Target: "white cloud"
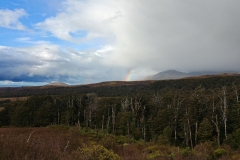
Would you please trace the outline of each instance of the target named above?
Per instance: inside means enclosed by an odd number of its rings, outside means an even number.
[[[30,42],[31,38],[29,37],[22,37],[20,38],[16,38],[15,40],[19,42],[28,42],[26,43]]]
[[[0,86],[3,87],[12,87],[27,86],[40,86],[47,85],[47,83],[41,82],[15,82],[9,81],[5,80],[7,81],[0,81]]]
[[[79,52],[75,50],[70,48],[66,50],[61,49],[60,46],[51,44],[41,44],[28,47],[21,47],[17,48],[0,46],[0,80],[13,80],[17,78],[21,81],[39,81],[39,76],[42,82],[41,76],[47,81],[63,81],[63,78],[66,83],[90,83],[102,81],[106,80],[106,78],[109,80],[119,80],[123,79],[126,73],[124,70],[120,71],[119,68],[113,67],[109,68],[103,64],[99,58],[102,54],[103,51],[111,50],[111,46],[103,46],[102,49],[90,52]],[[114,72],[119,69],[119,72]]]
[[[38,40],[34,40],[29,37],[18,37],[20,38],[16,38],[15,41],[19,43],[19,42],[22,43],[32,45],[39,45],[44,44],[42,45],[46,44],[50,44],[52,43],[48,41]]]
[[[226,2],[223,0],[214,0],[210,2],[206,0],[200,1],[195,1],[185,0],[181,1],[173,0],[165,0],[161,1],[153,0],[148,1],[142,0],[135,0],[131,1],[123,0],[89,0],[85,1],[71,0],[67,0],[64,4],[65,8],[54,17],[48,18],[43,22],[36,25],[43,30],[50,32],[55,36],[61,39],[74,42],[83,42],[78,39],[88,41],[97,37],[107,39],[107,45],[114,46],[114,50],[103,59],[106,65],[137,69],[144,68],[153,71],[160,71],[170,69],[175,69],[185,71],[208,70],[240,70],[240,64],[238,61],[240,57],[239,53],[240,49],[238,42],[240,41],[240,23],[239,19],[240,11],[240,2],[236,0]],[[87,30],[88,34],[84,37],[78,36],[72,36],[71,33],[75,33]]]
[[[0,23],[0,27],[3,27],[11,29],[22,30],[27,30],[27,26],[26,28],[19,20],[21,18],[28,15],[25,11],[24,9],[17,9],[13,10],[5,9],[0,9],[0,19],[1,19]]]
[[[71,41],[77,42],[81,42],[81,38],[88,40],[101,37],[106,38],[111,34],[112,30],[109,25],[113,21],[121,16],[121,12],[117,6],[117,2],[105,0],[101,1],[91,0],[89,1],[68,0],[64,3],[65,7],[63,12],[58,13],[55,17],[48,18],[43,22],[36,24],[36,27],[40,28],[43,30],[51,32],[52,34],[61,39]],[[70,33],[82,32],[86,31],[89,33],[84,37],[79,36],[77,37],[72,37]]]

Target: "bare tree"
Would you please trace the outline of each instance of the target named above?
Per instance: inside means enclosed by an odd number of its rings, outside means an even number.
[[[189,109],[186,105],[185,109],[185,113],[187,124],[186,123],[187,127],[185,125],[185,129],[187,130],[189,131],[187,131],[189,135],[190,145],[193,150],[192,134],[191,129],[190,118]]]
[[[57,105],[57,124],[60,124],[60,107],[62,104],[62,102],[60,98],[59,100],[56,96],[54,99],[54,105],[56,106]],[[58,100],[61,102],[58,104],[57,103],[57,99]]]
[[[219,124],[219,120],[217,112],[217,109],[215,105],[215,95],[214,97],[215,94],[213,90],[212,93],[213,91],[212,104],[212,121],[215,126],[217,134],[217,142],[219,147],[220,145],[220,131]]]
[[[80,96],[78,97],[77,98],[78,113],[78,118],[77,123],[79,128],[81,128],[80,120],[81,116],[80,118],[81,114],[81,107],[83,106],[82,102],[82,98],[84,97]]]
[[[88,124],[88,125],[91,129],[93,126],[92,122],[93,112],[97,111],[96,110],[97,106],[97,95],[92,93],[88,94],[87,95],[87,100],[86,113],[88,120],[87,118]]]
[[[145,121],[145,111],[146,107],[145,105],[142,107],[142,111],[140,120],[142,128],[143,135],[144,139],[145,142],[146,140],[146,134]]]
[[[115,124],[116,110],[116,105],[112,105],[111,109],[112,107],[112,133],[115,133]]]
[[[236,102],[239,103],[239,97],[237,88],[235,84],[233,82],[232,87],[235,93],[236,97]]]
[[[104,116],[103,114],[102,121],[102,131],[104,128]]]
[[[219,98],[221,102],[221,104],[220,107],[221,105],[222,118],[224,125],[224,131],[225,139],[227,139],[227,106],[226,91],[226,87],[224,87],[226,86],[222,87],[222,91],[221,95],[218,95]]]
[[[140,126],[140,124],[138,122],[138,118],[140,119],[140,117],[138,117],[142,108],[143,107],[142,102],[142,97],[138,96],[136,96],[134,100],[134,103],[132,103],[132,97],[131,100],[131,104],[130,102],[131,106],[130,104],[131,109],[134,119],[135,127],[139,128]]]
[[[70,125],[71,123],[72,121],[73,123],[73,112],[72,114],[73,110],[72,112],[73,108],[73,96],[69,96],[67,102],[67,124]]]
[[[205,90],[201,85],[195,89],[194,92],[191,97],[192,98],[191,101],[195,103],[193,103],[194,107],[192,108],[194,112],[194,116],[193,118],[195,122],[195,136],[194,140],[195,146],[198,142],[198,133],[199,123],[204,115],[208,112],[207,111],[209,101],[207,97],[206,95],[205,97],[204,90]]]
[[[132,106],[132,99],[130,99],[127,97],[126,97],[122,99],[121,102],[121,107],[124,113],[125,112],[126,114],[126,111],[127,113],[130,107],[131,104]],[[129,118],[127,118],[127,128],[128,136],[130,133],[130,125]]]
[[[129,108],[130,104],[129,98],[127,97],[126,97],[122,99],[121,102],[121,107],[123,111],[123,112],[127,112]]]
[[[177,127],[178,117],[180,113],[180,108],[182,104],[185,99],[186,98],[181,98],[178,94],[178,96],[177,98],[175,94],[174,96],[173,99],[173,103],[172,107],[173,105],[173,109],[174,125],[174,139],[176,143],[177,139]]]
[[[108,114],[107,127],[107,131],[109,132],[110,119],[111,117],[110,116],[110,112],[109,114],[110,110],[108,107]]]

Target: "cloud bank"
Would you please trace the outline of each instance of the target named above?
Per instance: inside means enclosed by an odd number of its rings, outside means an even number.
[[[76,41],[80,39],[73,34],[83,31],[87,31],[87,35],[80,38],[85,40],[89,40],[99,37],[111,39],[110,43],[116,47],[115,51],[106,60],[112,65],[117,64],[124,67],[140,67],[145,66],[157,70],[164,70],[169,68],[188,71],[193,70],[229,70],[240,69],[240,65],[238,61],[240,58],[240,46],[238,43],[240,39],[240,22],[239,18],[240,12],[240,2],[236,0],[228,2],[221,0],[195,2],[188,0],[178,1],[174,0],[154,1],[156,0],[146,1],[142,0],[134,1],[113,1],[105,0],[101,1],[93,0],[83,1],[69,0],[65,2],[65,10],[59,13],[54,17],[49,18],[37,25],[50,32],[55,36],[61,39]]]
[[[23,81],[30,82],[44,82],[61,81],[66,82],[71,84],[84,83],[92,83],[98,81],[103,81],[107,78],[109,80],[113,80],[124,79],[119,72],[115,72],[115,70],[119,70],[119,68],[114,67],[110,69],[101,64],[101,58],[98,54],[104,51],[105,52],[112,48],[110,47],[92,52],[81,52],[70,49],[64,50],[66,51],[61,50],[59,46],[45,43],[46,44],[41,44],[30,47],[15,48],[9,47],[0,46],[0,53],[1,57],[0,62],[0,81],[8,80],[10,81],[19,82]]]
[[[15,77],[23,75],[29,78],[36,76],[44,77],[55,80],[63,80],[73,83],[82,83],[112,80],[123,80],[129,72],[134,73],[133,79],[140,79],[158,72],[171,69],[188,72],[193,71],[227,71],[231,70],[236,71],[240,71],[240,44],[240,1],[236,0],[227,1],[223,0],[217,0],[209,1],[205,0],[199,1],[184,0],[180,1],[174,0],[151,0],[147,1],[143,0],[134,0],[130,1],[124,0],[86,0],[82,1],[74,0],[66,0],[61,5],[61,10],[51,17],[48,17],[43,21],[37,23],[32,26],[36,31],[41,31],[44,36],[56,38],[63,41],[61,44],[53,42],[34,45],[23,48],[0,47],[0,51],[1,71],[0,75],[6,75],[10,81]],[[8,11],[12,13],[20,12],[19,16],[9,21],[0,22],[1,26],[9,27],[11,23],[16,28],[21,28],[22,24],[18,20],[20,17],[28,15],[22,10]]]

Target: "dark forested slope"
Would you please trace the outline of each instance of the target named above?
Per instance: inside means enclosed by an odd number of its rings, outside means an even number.
[[[73,94],[91,93],[95,93],[99,96],[119,96],[128,94],[133,94],[140,91],[144,92],[149,93],[153,91],[157,91],[159,92],[169,90],[191,90],[201,85],[203,87],[207,89],[213,89],[217,87],[226,86],[231,86],[234,82],[235,86],[240,84],[240,75],[218,75],[212,76],[194,77],[182,79],[174,80],[147,81],[133,81],[127,82],[121,81],[109,82],[105,82],[93,84],[84,85],[66,86],[50,86],[28,87],[12,87],[0,88],[0,97],[22,97],[36,95],[62,95],[70,93]]]

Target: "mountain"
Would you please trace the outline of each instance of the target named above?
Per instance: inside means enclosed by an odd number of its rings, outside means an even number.
[[[151,76],[150,76],[144,79],[147,80],[159,80],[174,79],[178,79],[186,77],[187,77],[191,76],[187,73],[181,72],[174,70],[166,70],[168,71],[160,72],[158,74]]]
[[[179,79],[189,77],[203,76],[210,75],[227,74],[240,74],[238,73],[233,71],[221,72],[209,72],[211,71],[205,72],[189,72],[189,73],[177,71],[175,70],[166,70],[168,71],[159,72],[158,74],[151,76],[148,77],[143,80],[160,80],[175,79]]]
[[[48,86],[55,86],[64,87],[68,86],[68,85],[62,82],[55,82],[45,85]]]

